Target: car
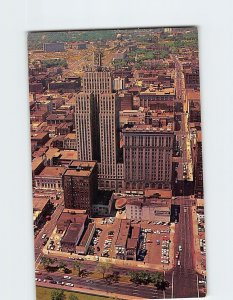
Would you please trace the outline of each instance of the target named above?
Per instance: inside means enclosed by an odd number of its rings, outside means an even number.
[[[47,241],[48,240],[44,240],[42,244],[44,247],[46,245]]]
[[[37,270],[36,269],[35,274],[40,275],[41,275],[43,274],[39,271]]]
[[[182,246],[180,244],[178,248],[179,252],[183,251],[182,250]]]
[[[52,280],[54,279],[50,276],[46,276],[45,279],[48,280]]]
[[[45,232],[42,236],[42,239],[45,239],[46,235]]]
[[[160,245],[160,240],[156,240],[156,244],[159,245]]]
[[[53,284],[57,284],[58,283],[54,280],[50,280],[49,283]]]
[[[62,278],[67,279],[71,279],[71,277],[67,275],[66,275]]]
[[[207,282],[204,280],[199,280],[198,283],[201,284],[205,284]]]
[[[64,284],[67,286],[75,287],[74,286],[74,284],[72,283],[68,283],[70,282]]]
[[[177,258],[175,259],[178,259],[180,254],[181,253],[177,252],[175,257]]]
[[[180,260],[178,260],[177,263],[178,266],[182,265],[181,264]]]

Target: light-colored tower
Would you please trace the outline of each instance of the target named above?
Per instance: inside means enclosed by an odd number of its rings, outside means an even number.
[[[118,100],[118,96],[115,92],[110,94],[100,94],[99,101],[99,120],[100,142],[100,146],[101,162],[99,165],[99,186],[108,189],[116,189],[117,185],[117,161],[119,145],[119,141],[117,129],[118,129],[118,117],[119,109]]]
[[[94,125],[94,98],[93,94],[80,92],[77,96],[76,103],[75,119],[77,136],[77,141],[78,159],[84,161],[89,161],[94,159],[93,155],[94,139],[94,131],[93,133]]]
[[[83,88],[83,92],[89,93],[93,93],[95,97],[96,96],[101,93],[112,93],[112,77],[110,72],[104,71],[87,71],[84,73],[83,80],[83,85],[82,83]]]
[[[122,188],[123,174],[123,164],[118,164],[119,134],[118,130],[119,124],[119,114],[118,93],[112,93],[112,77],[110,72],[104,71],[85,71],[83,79],[83,92],[78,94],[77,98],[76,109],[77,146],[78,156],[80,160],[98,160],[98,183],[100,189],[118,190],[118,185],[117,178],[120,178],[120,182],[119,187]]]

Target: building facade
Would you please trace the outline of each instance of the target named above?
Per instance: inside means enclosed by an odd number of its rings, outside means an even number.
[[[118,173],[118,164],[119,134],[118,130],[119,126],[119,101],[117,93],[112,93],[112,77],[110,72],[101,70],[99,71],[85,71],[83,79],[83,92],[78,94],[76,104],[76,121],[77,143],[77,147],[79,159],[84,161],[89,160],[98,160],[99,187],[100,189],[117,190],[118,182],[117,183]]]
[[[73,161],[65,172],[63,177],[63,181],[64,197],[65,208],[84,210],[90,214],[91,212],[92,205],[94,202],[94,198],[97,193],[97,163],[93,161]]]
[[[130,128],[123,129],[123,142],[124,162],[125,190],[143,190],[146,188],[171,188],[172,178],[172,157],[174,133],[168,130],[161,128],[152,127],[151,125],[138,125]]]
[[[118,121],[118,113],[119,109],[118,104],[117,94],[113,93],[107,94],[100,94],[99,103],[99,119],[100,141],[100,156],[101,160],[99,166],[99,186],[108,189],[115,190],[117,187],[117,161],[119,145],[119,140],[117,130],[119,126]]]

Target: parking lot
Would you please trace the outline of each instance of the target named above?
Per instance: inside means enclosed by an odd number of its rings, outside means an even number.
[[[171,245],[173,241],[172,226],[174,226],[167,222],[163,222],[131,221],[131,227],[140,227],[140,236],[138,246],[137,254],[136,256],[138,261],[142,263],[164,266],[171,266],[173,263],[173,259],[174,253]],[[99,260],[99,257],[114,259],[116,258],[115,246],[120,229],[121,219],[111,217],[109,218],[99,218],[93,219],[96,225],[96,229],[90,245],[88,249],[88,255],[95,256],[95,260]],[[61,250],[60,243],[62,235],[54,231],[50,237],[44,236],[44,249],[49,252]]]
[[[91,243],[93,247],[89,247],[91,248],[91,250],[88,254],[95,255],[105,257],[114,258],[115,254],[114,247],[116,241],[120,226],[120,221],[119,219],[111,218],[102,218],[104,219],[99,220],[101,219],[96,220],[96,233],[93,238]]]
[[[171,228],[170,223],[166,222],[148,222],[144,221],[142,222],[136,221],[138,222],[131,222],[131,226],[136,227],[140,227],[140,243],[139,241],[137,260],[145,263],[161,265],[169,265],[173,260],[170,258],[173,256],[173,252],[170,251],[171,247]],[[116,258],[115,245],[120,227],[120,219],[111,219],[107,218],[97,222],[96,227],[96,233],[93,238],[90,248],[89,254],[99,256],[110,258]]]
[[[170,246],[171,242],[170,235],[170,231],[171,231],[169,223],[161,222],[156,222],[148,224],[148,222],[141,222],[141,232],[142,238],[141,249],[142,249],[139,253],[143,254],[139,256],[139,260],[143,260],[145,263],[158,264],[163,264],[167,265],[171,262],[170,255]]]

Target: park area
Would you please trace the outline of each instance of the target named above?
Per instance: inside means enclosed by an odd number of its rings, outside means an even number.
[[[56,296],[55,293],[55,289],[41,287],[37,287],[36,290],[36,294],[37,300],[106,300],[113,299],[108,297],[90,295],[82,293],[74,292],[76,293],[72,292],[64,291],[64,296],[60,296],[58,292]],[[61,290],[56,290],[59,291]]]

